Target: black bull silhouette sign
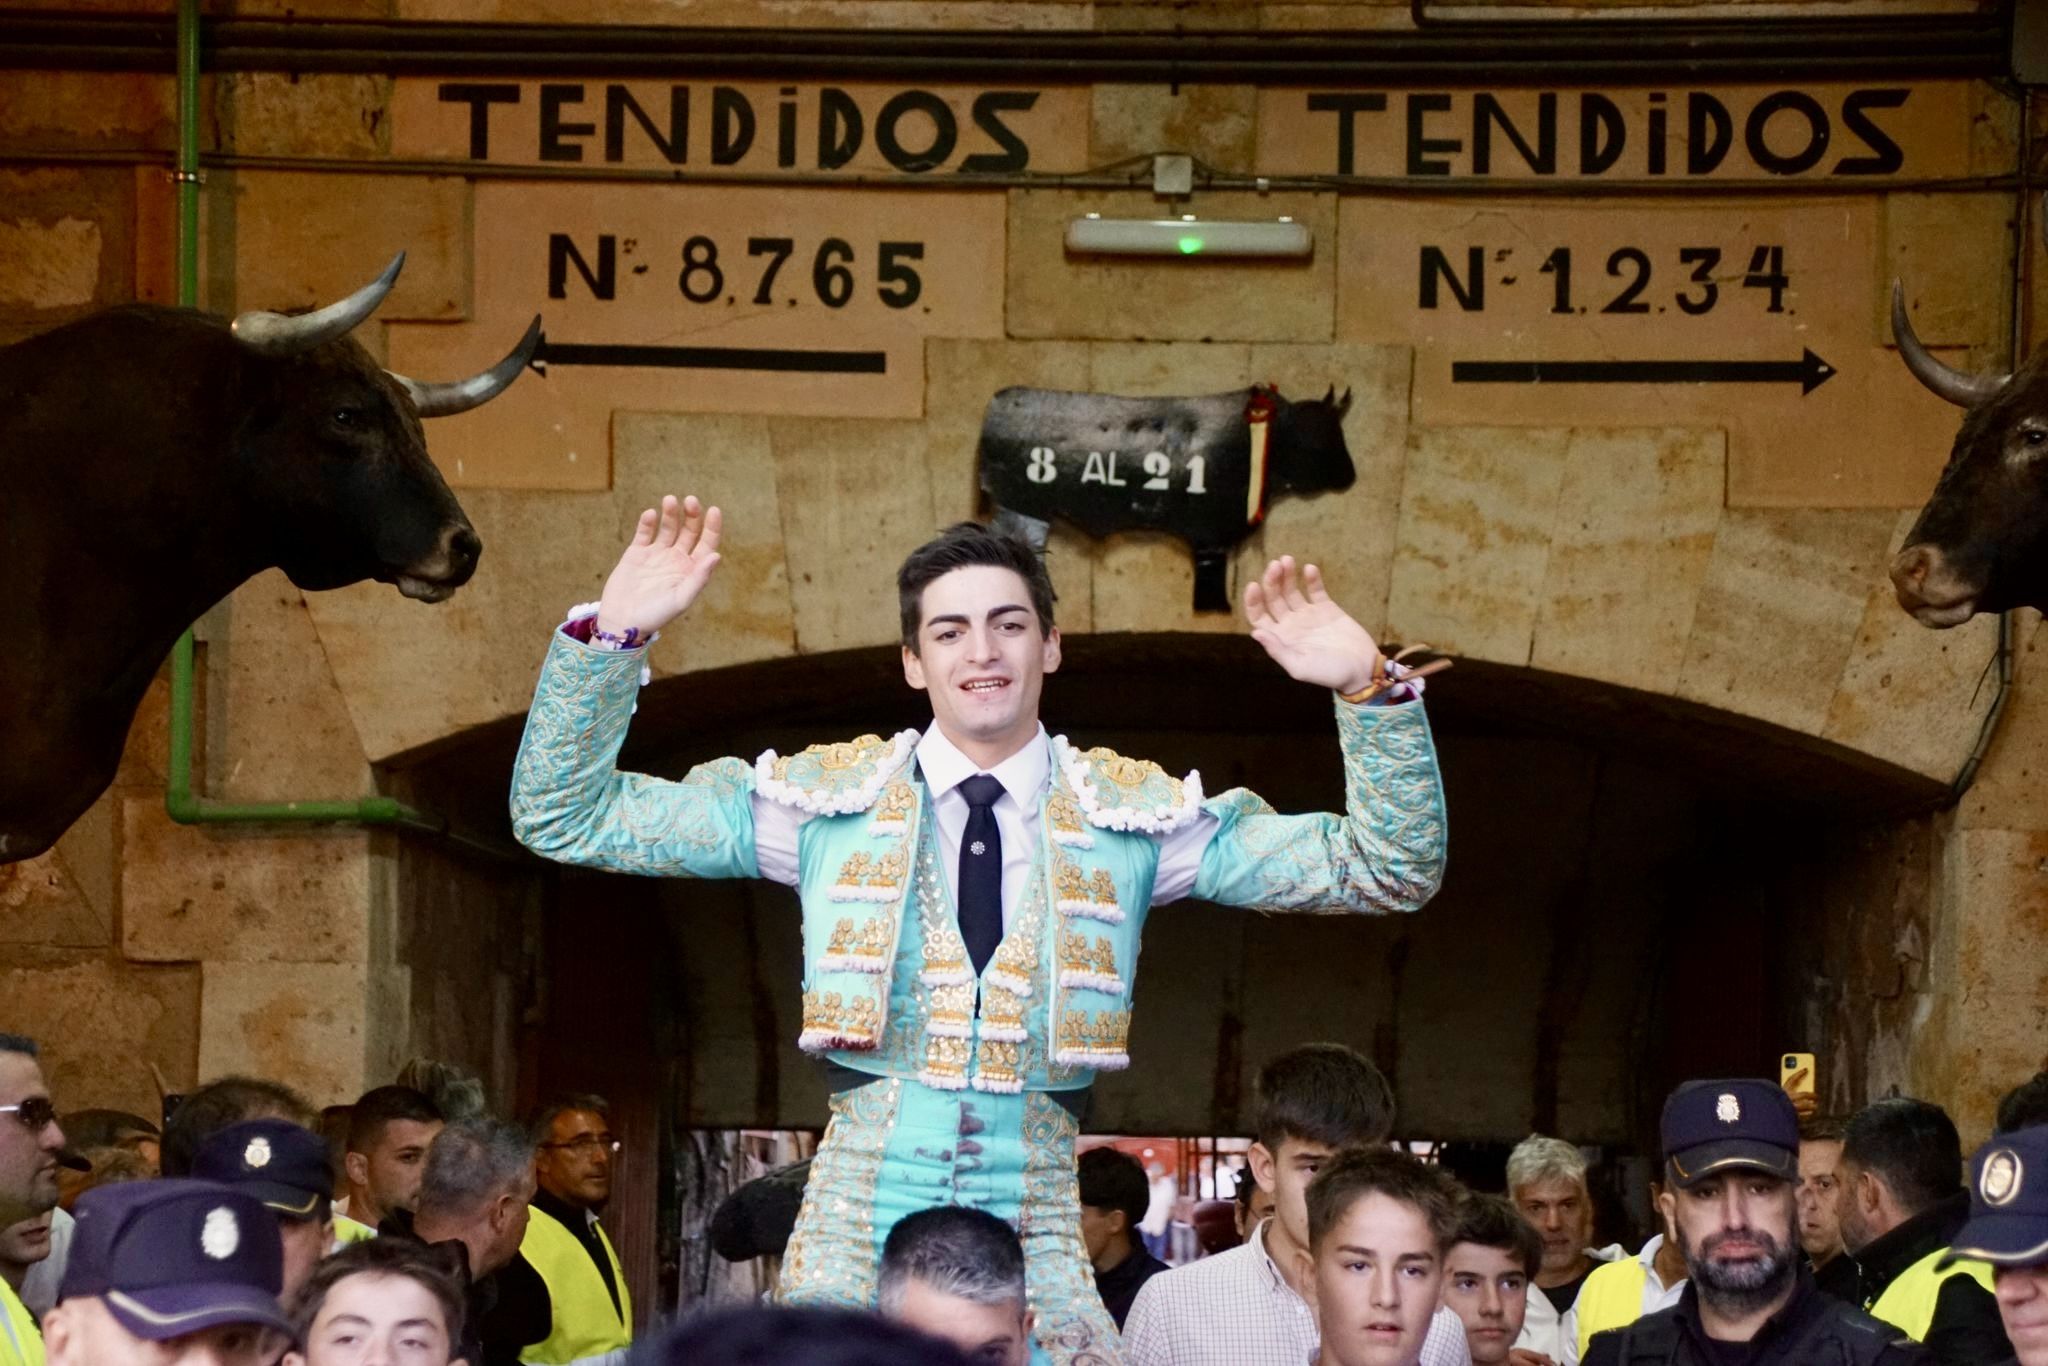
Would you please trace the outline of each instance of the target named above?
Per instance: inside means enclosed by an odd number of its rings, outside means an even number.
[[[1331,390],[1323,399],[1289,402],[1268,386],[1195,397],[1141,398],[1012,387],[995,394],[986,411],[979,446],[979,483],[997,508],[997,520],[1042,548],[1050,520],[1061,518],[1096,538],[1123,531],[1156,531],[1175,536],[1192,547],[1195,563],[1194,608],[1199,611],[1230,611],[1226,574],[1228,552],[1262,521],[1271,497],[1348,489],[1357,477],[1341,426],[1351,398]]]

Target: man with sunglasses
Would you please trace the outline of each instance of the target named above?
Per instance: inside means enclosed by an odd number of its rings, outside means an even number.
[[[58,1202],[57,1174],[66,1141],[40,1067],[38,1046],[31,1038],[0,1033],[0,1227],[10,1226],[52,1210]],[[0,1280],[0,1366],[44,1366],[44,1345],[36,1323],[11,1286]]]
[[[564,1098],[542,1109],[532,1127],[538,1151],[535,1165],[537,1188],[520,1253],[546,1283],[553,1326],[548,1339],[522,1353],[522,1361],[535,1366],[586,1366],[623,1361],[632,1341],[632,1305],[621,1266],[597,1216],[611,1194],[614,1158],[621,1147],[609,1128],[607,1103],[601,1097],[581,1095]]]

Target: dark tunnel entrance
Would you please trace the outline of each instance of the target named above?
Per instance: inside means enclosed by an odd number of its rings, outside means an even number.
[[[1479,1158],[1535,1130],[1622,1155],[1651,1151],[1661,1096],[1685,1076],[1769,1075],[1787,1048],[1820,1054],[1822,1097],[1861,1094],[1860,1064],[1928,908],[1932,812],[1947,796],[1942,785],[1808,738],[1680,702],[1538,671],[1463,662],[1429,691],[1451,815],[1450,871],[1435,902],[1405,919],[1262,915],[1192,903],[1160,909],[1147,924],[1130,1069],[1099,1081],[1085,1128],[1098,1133],[1209,1136],[1243,1133],[1259,1062],[1304,1040],[1340,1040],[1371,1056],[1396,1086],[1400,1137],[1455,1144]],[[433,916],[414,915],[415,1010],[511,1033],[521,1100],[565,1088],[608,1093],[629,1146],[621,1241],[651,1260],[675,1218],[693,1130],[822,1128],[827,1094],[817,1068],[798,1052],[800,929],[793,893],[777,886],[616,877],[525,861],[492,865],[410,840],[401,855],[401,901],[444,908],[481,898],[501,952],[525,955],[520,998],[481,1013],[462,985],[473,951]],[[1076,637],[1045,695],[1049,729],[1202,775],[1207,791],[1249,785],[1282,810],[1333,809],[1342,799],[1329,699],[1280,675],[1253,642],[1233,635]],[[890,650],[863,650],[667,679],[644,691],[622,766],[673,777],[700,760],[920,725],[929,719]],[[394,788],[488,839],[510,841],[503,802],[518,725],[474,732],[394,772]],[[521,948],[504,946],[511,906],[526,908]]]

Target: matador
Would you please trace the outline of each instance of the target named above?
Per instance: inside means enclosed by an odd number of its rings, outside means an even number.
[[[643,514],[598,603],[572,611],[547,653],[516,765],[511,802],[517,838],[550,859],[636,875],[769,879],[798,889],[803,917],[802,1049],[824,1061],[833,1097],[777,1292],[784,1302],[873,1306],[881,1245],[898,1218],[938,1203],[977,1205],[1012,1223],[1026,1251],[1036,1362],[1118,1363],[1118,1332],[1097,1297],[1080,1236],[1074,1146],[1083,1099],[1098,1072],[1127,1067],[1135,968],[1148,910],[1183,898],[1270,911],[1387,913],[1417,910],[1440,885],[1447,824],[1436,757],[1417,678],[1332,600],[1316,567],[1278,558],[1243,591],[1251,635],[1293,679],[1332,690],[1345,775],[1345,812],[1282,815],[1244,788],[1206,796],[1199,777],[1049,735],[1038,720],[1042,685],[1062,659],[1053,588],[1041,557],[1023,540],[963,522],[911,553],[898,574],[904,678],[930,700],[927,728],[706,763],[673,782],[615,768],[643,676],[645,645],[696,600],[719,563],[720,509],[670,497]]]

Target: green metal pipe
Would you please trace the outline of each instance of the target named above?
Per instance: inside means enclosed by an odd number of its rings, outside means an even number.
[[[170,817],[181,824],[346,822],[445,833],[445,823],[384,795],[352,799],[237,803],[204,801],[193,793],[192,762],[196,716],[194,639],[188,628],[174,644],[171,657],[168,775],[164,802]],[[174,174],[177,206],[176,281],[178,305],[187,308],[198,307],[200,180],[200,0],[179,0],[177,15],[177,148]]]

